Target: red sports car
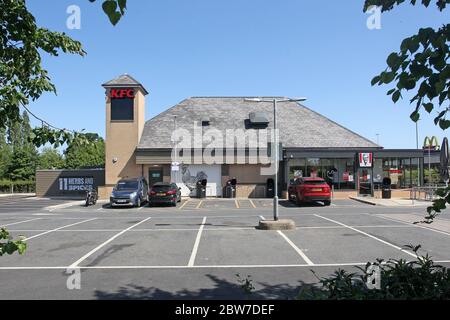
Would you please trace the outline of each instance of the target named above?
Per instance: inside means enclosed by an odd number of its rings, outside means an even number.
[[[331,203],[331,191],[330,186],[326,183],[324,179],[320,178],[299,178],[291,183],[288,190],[289,200],[294,201],[299,205],[302,203],[307,202],[319,201],[323,202],[325,206],[329,206]]]

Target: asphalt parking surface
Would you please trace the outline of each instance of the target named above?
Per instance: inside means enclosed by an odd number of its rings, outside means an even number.
[[[337,200],[329,207],[316,204],[300,207],[285,201],[280,201],[280,216],[296,221],[297,229],[290,231],[262,231],[255,228],[260,219],[270,219],[272,215],[272,200],[185,200],[175,208],[171,207],[112,208],[102,203],[86,208],[78,204],[50,211],[47,207],[68,202],[63,200],[27,198],[4,199],[0,200],[0,226],[5,226],[14,237],[24,235],[29,247],[24,255],[5,256],[0,258],[0,299],[240,299],[246,297],[239,285],[236,275],[251,276],[256,289],[253,298],[294,298],[301,285],[318,282],[311,270],[324,277],[339,268],[357,271],[354,267],[379,258],[414,259],[414,254],[403,247],[408,244],[418,244],[437,261],[445,265],[450,264],[450,222],[445,214],[432,225],[415,225],[411,222],[422,220],[426,208],[379,207],[367,205],[350,200]],[[71,272],[81,271],[81,289],[68,290],[67,283]]]

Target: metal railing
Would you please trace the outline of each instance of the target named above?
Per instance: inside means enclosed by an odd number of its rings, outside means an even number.
[[[413,200],[419,200],[432,201],[438,198],[439,198],[436,194],[437,189],[446,188],[445,184],[430,184],[432,185],[428,185],[419,187],[415,187],[411,188],[410,193],[410,199]]]

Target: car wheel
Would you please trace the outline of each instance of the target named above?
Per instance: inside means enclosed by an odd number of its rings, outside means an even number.
[[[295,198],[295,202],[297,206],[301,206],[302,204],[302,203],[297,195]]]
[[[331,201],[329,200],[323,202],[324,204],[324,206],[330,206],[331,205]]]
[[[141,200],[139,196],[137,199],[136,207],[139,207],[137,208],[141,207]]]

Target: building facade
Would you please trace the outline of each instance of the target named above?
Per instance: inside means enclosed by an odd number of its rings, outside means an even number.
[[[279,189],[282,196],[286,191],[290,180],[302,176],[324,177],[337,190],[348,190],[363,194],[372,194],[385,178],[389,176],[393,189],[404,189],[423,184],[423,150],[388,150],[302,105],[292,101],[280,103],[277,108],[278,133],[273,130],[273,104],[264,102],[256,103],[248,99],[253,97],[194,97],[188,98],[151,119],[145,122],[145,98],[148,93],[144,86],[129,75],[123,75],[104,84],[106,91],[106,145],[105,186],[100,193],[102,197],[107,197],[120,178],[144,176],[151,185],[157,182],[176,182],[182,189],[183,196],[194,196],[196,183],[200,180],[207,179],[207,196],[220,197],[224,195],[224,188],[230,179],[237,179],[237,197],[267,197],[267,184],[273,182],[274,174],[272,156],[275,149],[274,141],[279,141]],[[279,97],[264,97],[270,99]]]

